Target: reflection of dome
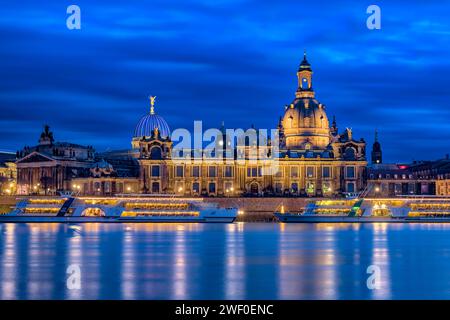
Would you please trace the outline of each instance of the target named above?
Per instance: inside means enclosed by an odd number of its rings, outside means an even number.
[[[296,98],[293,102],[286,110],[282,122],[287,147],[304,147],[308,144],[312,144],[312,148],[324,149],[330,142],[329,122],[325,111],[325,107],[316,100],[309,98]]]
[[[136,126],[134,133],[134,137],[144,137],[142,136],[150,137],[152,134],[154,129],[157,128],[162,138],[167,138],[170,134],[170,129],[166,121],[160,116],[156,114],[149,114],[142,117]]]
[[[154,129],[158,129],[159,136],[164,139],[170,137],[170,129],[166,121],[160,116],[156,114],[154,110],[154,106],[156,98],[156,96],[151,96],[150,99],[151,106],[150,113],[142,117],[136,126],[134,134],[134,137],[151,137],[153,133]]]

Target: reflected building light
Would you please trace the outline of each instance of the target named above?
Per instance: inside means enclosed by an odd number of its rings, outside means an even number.
[[[225,268],[225,299],[245,299],[245,290],[246,268],[244,246],[243,223],[238,223],[236,224],[228,224],[226,232],[226,254],[225,261],[226,259]]]
[[[122,298],[126,300],[132,300],[137,299],[136,294],[136,278],[135,274],[136,248],[133,230],[131,227],[127,226],[125,228],[125,233],[123,237],[122,250],[121,268],[122,272],[120,274],[122,278],[121,281],[122,285],[121,286],[122,293],[121,294]]]
[[[14,300],[18,298],[17,293],[18,290],[17,285],[20,275],[17,274],[17,256],[15,247],[16,227],[17,225],[13,223],[9,224],[6,224],[2,230],[3,235],[0,239],[3,245],[2,251],[3,253],[0,257],[2,257],[1,262],[0,269],[1,293],[0,300]]]
[[[68,242],[65,269],[67,270],[68,267],[75,264],[80,266],[81,274],[80,273],[81,279],[81,289],[79,290],[77,289],[71,290],[67,287],[67,283],[64,284],[66,289],[66,297],[69,299],[81,299],[84,297],[83,294],[84,288],[83,288],[87,281],[86,280],[83,271],[84,270],[82,262],[83,257],[82,256],[82,240],[81,242],[82,235],[78,233],[73,229],[71,229],[71,226],[68,226],[72,233],[71,237],[67,239]],[[67,277],[71,276],[66,273]]]
[[[314,288],[321,288],[320,292],[316,292],[320,300],[321,299],[334,300],[338,298],[338,291],[337,287],[339,283],[339,278],[337,275],[338,266],[337,264],[336,253],[338,249],[336,241],[337,241],[335,232],[332,237],[328,237],[329,245],[332,247],[322,250],[318,251],[319,256],[317,258],[319,263],[322,267],[318,269],[317,280],[321,282],[321,286],[317,286]]]
[[[380,276],[381,282],[378,289],[370,290],[372,295],[372,299],[391,299],[392,294],[391,289],[390,262],[390,255],[388,245],[388,241],[387,230],[389,226],[388,224],[377,223],[373,225],[374,231],[371,260],[371,264],[379,268],[380,268]],[[371,276],[367,273],[367,277]]]
[[[387,231],[388,225],[388,223],[375,223],[373,224],[374,230],[375,235],[385,235]]]
[[[173,287],[173,295],[172,299],[188,299],[187,290],[187,277],[186,254],[186,234],[182,225],[179,225],[175,233],[174,250],[174,259],[172,275],[173,275],[172,281]]]
[[[41,252],[41,248],[36,245],[40,243],[39,237],[46,232],[40,229],[38,225],[34,225],[29,228],[30,233],[30,237],[28,238],[27,251],[28,256],[27,261],[28,266],[26,267],[28,271],[27,290],[27,299],[44,299],[51,298],[43,294],[51,292],[50,288],[51,288],[51,281],[47,281],[51,275],[47,275],[39,273],[39,267],[45,264],[43,260],[45,259],[46,255]],[[50,287],[46,289],[44,286]],[[44,228],[45,231],[45,225]]]

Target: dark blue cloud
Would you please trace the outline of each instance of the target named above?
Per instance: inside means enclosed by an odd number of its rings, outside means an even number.
[[[258,127],[274,128],[284,106],[292,101],[296,85],[296,69],[306,48],[313,67],[317,98],[327,106],[329,117],[335,114],[340,128],[351,127],[356,137],[364,137],[371,147],[375,127],[379,130],[385,158],[389,161],[438,158],[450,152],[450,93],[448,87],[450,67],[449,22],[446,16],[450,3],[442,1],[408,1],[376,1],[382,10],[382,30],[370,31],[366,28],[366,8],[371,3],[350,1],[210,1],[160,0],[132,2],[122,0],[105,2],[75,1],[81,8],[82,30],[71,31],[66,28],[66,7],[71,4],[58,1],[24,1],[3,3],[0,18],[0,68],[2,75],[0,79],[0,148],[13,150],[35,143],[43,123],[51,124],[57,139],[93,145],[99,150],[128,147],[135,124],[148,110],[147,95],[158,95],[157,112],[165,118],[172,128],[182,127],[191,128],[194,120],[204,120],[204,127],[217,127],[223,119],[229,127],[247,127],[253,123]]]

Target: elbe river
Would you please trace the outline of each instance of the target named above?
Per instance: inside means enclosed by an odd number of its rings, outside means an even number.
[[[154,224],[146,223],[124,224],[65,224],[49,223],[45,224],[0,224],[0,299],[450,299],[450,224],[392,224],[384,223],[362,224],[289,224],[267,223],[201,224]]]

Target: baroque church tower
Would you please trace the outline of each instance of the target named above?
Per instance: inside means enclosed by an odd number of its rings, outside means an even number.
[[[296,148],[294,149],[315,150],[325,150],[330,142],[330,135],[329,122],[325,110],[325,106],[315,99],[315,93],[312,87],[312,70],[305,53],[302,61],[297,72],[298,83],[298,87],[295,94],[295,98],[290,105],[286,106],[285,114],[282,120],[282,125],[285,142],[285,147],[289,149]]]

